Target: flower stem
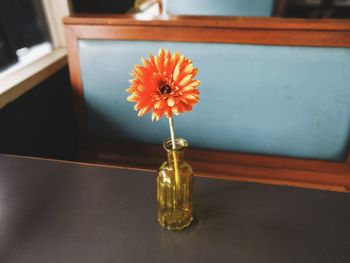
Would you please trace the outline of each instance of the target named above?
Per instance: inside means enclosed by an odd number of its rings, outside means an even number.
[[[170,134],[171,134],[172,147],[173,151],[172,150],[174,164],[175,182],[175,198],[174,203],[175,201],[175,206],[176,208],[177,200],[177,194],[180,190],[180,176],[179,174],[177,154],[175,135],[173,118],[171,116],[169,119]]]
[[[171,137],[172,145],[172,149],[176,151],[176,142],[175,138],[174,125],[173,119],[171,116],[169,119],[169,124]]]

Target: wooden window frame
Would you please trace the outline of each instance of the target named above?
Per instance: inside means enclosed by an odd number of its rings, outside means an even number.
[[[22,68],[21,68],[5,77],[0,79],[0,109],[27,92],[46,79],[55,73],[67,64],[67,60],[66,43],[64,29],[62,21],[63,17],[69,14],[69,6],[66,0],[41,0],[44,10],[52,42],[53,51],[47,55]]]
[[[160,146],[120,143],[106,143],[90,140],[87,130],[79,56],[78,43],[80,39],[129,40],[144,40],[190,42],[227,43],[267,45],[325,47],[341,47],[350,48],[350,20],[315,20],[272,18],[216,17],[184,16],[153,19],[148,21],[136,19],[133,15],[100,16],[80,15],[68,17],[64,19],[66,31],[68,55],[72,85],[75,96],[75,107],[80,139],[80,160],[94,163],[155,170],[164,159],[162,150]],[[196,175],[216,178],[310,188],[337,191],[350,191],[350,151],[345,162],[336,162],[261,155],[208,150],[190,149],[186,157],[195,169]]]

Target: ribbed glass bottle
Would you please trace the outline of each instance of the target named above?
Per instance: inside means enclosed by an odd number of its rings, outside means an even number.
[[[190,225],[193,219],[193,172],[191,167],[188,163],[184,161],[184,153],[188,146],[187,140],[180,138],[176,138],[176,150],[172,150],[172,143],[170,138],[163,141],[163,146],[167,153],[167,161],[160,166],[157,179],[157,218],[160,225],[164,228],[171,230],[180,230]]]

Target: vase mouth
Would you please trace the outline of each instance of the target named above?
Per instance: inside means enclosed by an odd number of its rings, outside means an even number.
[[[183,151],[187,149],[188,147],[188,142],[184,139],[180,137],[176,137],[175,139],[176,149],[175,151]],[[168,138],[164,140],[163,144],[163,148],[168,152],[174,151],[172,147],[172,142],[171,138]]]

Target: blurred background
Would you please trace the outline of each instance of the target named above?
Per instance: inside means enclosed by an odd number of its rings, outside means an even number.
[[[162,9],[169,15],[214,15],[237,16],[257,16],[270,17],[268,16],[291,18],[304,18],[308,19],[317,18],[350,18],[350,0],[218,0],[165,0],[167,1],[156,0],[70,0],[69,5],[72,13],[124,14],[127,13],[143,13],[148,16],[155,15],[159,15]],[[0,6],[0,73],[4,74],[1,70],[17,62],[23,64],[30,63],[29,57],[39,57],[51,52],[50,41],[50,37],[46,22],[43,5],[44,1],[36,0],[12,0],[10,1],[1,1]]]

